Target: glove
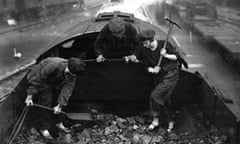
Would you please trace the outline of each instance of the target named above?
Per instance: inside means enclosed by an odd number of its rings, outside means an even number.
[[[58,114],[62,112],[62,106],[59,104],[57,105],[53,108],[54,110],[54,114]]]
[[[161,54],[163,56],[165,56],[167,53],[166,49],[161,49],[160,55]]]
[[[126,56],[122,58],[125,60],[126,64],[127,63],[130,61],[135,62],[133,63],[138,63],[139,61],[135,55],[129,55],[131,56]]]
[[[155,74],[160,73],[158,72],[162,69],[158,66],[153,67],[155,68],[149,67],[148,68],[148,72]]]
[[[103,62],[105,61],[105,57],[104,59],[103,55],[99,55],[96,59],[96,60],[98,63]]]
[[[158,72],[162,69],[158,66],[155,66],[153,69],[153,73],[155,74],[160,73]]]
[[[139,61],[135,55],[130,55],[129,57],[132,62],[138,63]]]
[[[33,104],[32,95],[27,95],[26,99],[25,100],[25,104],[28,106],[33,106]]]
[[[153,73],[154,72],[154,68],[150,67],[149,66],[147,70],[149,71],[147,72]]]
[[[123,58],[126,63],[128,63],[130,60],[129,56],[124,56]]]

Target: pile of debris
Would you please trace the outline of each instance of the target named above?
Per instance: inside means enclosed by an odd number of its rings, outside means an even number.
[[[214,144],[223,144],[227,143],[227,137],[224,135],[206,120],[203,120],[202,115],[199,113],[196,114],[194,120],[194,127],[191,131],[179,132],[176,130],[169,132],[166,129],[166,123],[163,122],[160,127],[150,132],[147,128],[151,120],[150,116],[145,114],[123,118],[116,115],[110,114],[105,114],[97,113],[95,110],[93,115],[94,121],[88,122],[87,121],[73,124],[71,127],[71,132],[69,133],[59,132],[59,137],[55,139],[50,141],[43,138],[41,136],[34,128],[23,127],[21,132],[15,140],[15,144],[42,144],[49,143],[67,144],[65,143],[74,144],[161,144],[207,144],[205,143]]]

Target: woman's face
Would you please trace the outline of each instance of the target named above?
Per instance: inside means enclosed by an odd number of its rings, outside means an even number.
[[[143,46],[146,48],[150,48],[151,49],[155,48],[155,40],[153,39],[151,40],[147,40],[143,41]]]
[[[150,40],[147,40],[143,41],[143,46],[146,48],[150,48]]]

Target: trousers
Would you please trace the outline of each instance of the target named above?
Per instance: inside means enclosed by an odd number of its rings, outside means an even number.
[[[36,119],[37,127],[39,129],[45,130],[43,129],[51,129],[56,125],[54,124],[59,123],[65,120],[65,116],[62,114],[54,114],[53,111],[45,110],[46,109],[36,108],[38,109],[35,109],[36,114],[35,120]],[[53,88],[53,87],[49,85],[45,85],[45,87],[39,91],[39,93],[35,96],[34,97],[34,102],[35,100],[38,104],[49,107],[52,107],[57,105],[57,99],[58,91]]]
[[[167,73],[160,75],[156,77],[155,76],[154,83],[155,81],[155,86],[152,92],[151,91],[150,100],[150,108],[153,113],[154,117],[155,117],[159,116],[162,111],[162,109],[165,105],[165,103],[169,100],[172,93],[178,80],[179,74],[177,68],[176,70],[168,71]]]

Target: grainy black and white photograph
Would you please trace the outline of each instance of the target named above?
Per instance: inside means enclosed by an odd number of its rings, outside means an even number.
[[[235,0],[0,0],[0,144],[240,144],[240,0]]]

